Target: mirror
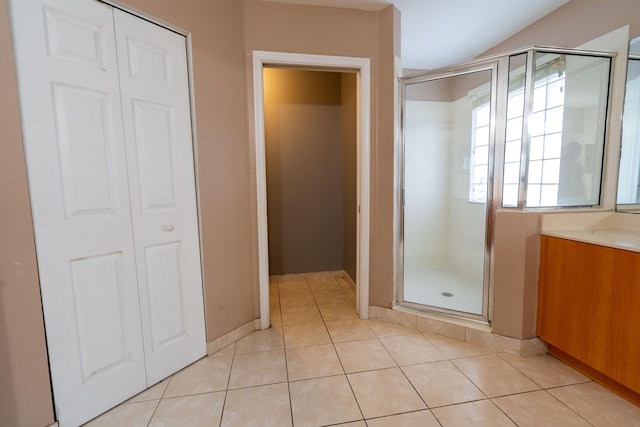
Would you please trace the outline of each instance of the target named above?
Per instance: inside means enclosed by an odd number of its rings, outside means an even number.
[[[630,41],[630,43],[624,108],[620,163],[618,180],[617,201],[617,210],[624,212],[640,213],[640,36]]]

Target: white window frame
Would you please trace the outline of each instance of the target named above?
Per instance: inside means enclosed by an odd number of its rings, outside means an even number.
[[[472,122],[471,151],[469,165],[469,194],[468,199],[469,203],[485,204],[487,199],[488,185],[489,151],[490,145],[491,106],[489,100],[488,102],[472,107]],[[486,129],[486,144],[478,145],[476,136],[479,129]],[[485,108],[488,109],[488,118],[486,123],[478,125],[478,113]],[[477,149],[486,147],[487,155],[482,163],[476,163],[477,159],[476,153]],[[483,175],[484,179],[476,180],[475,169],[482,166],[488,172]],[[484,186],[485,190],[483,193],[476,193],[475,190],[478,186]]]

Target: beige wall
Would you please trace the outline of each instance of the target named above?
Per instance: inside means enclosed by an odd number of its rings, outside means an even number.
[[[372,181],[372,212],[370,260],[371,264],[370,272],[371,278],[370,305],[390,307],[394,300],[394,235],[393,231],[394,211],[393,199],[396,186],[394,154],[395,156],[396,119],[393,113],[397,102],[395,84],[396,74],[394,64],[396,56],[400,56],[400,13],[395,7],[388,7],[379,14],[380,36],[378,40],[380,62],[378,66],[379,74],[379,93],[373,114],[378,117],[377,136],[377,143],[372,149],[372,169],[374,177]]]
[[[343,250],[342,163],[342,134],[341,73],[273,68],[264,68],[264,98],[265,148],[267,172],[267,198],[269,254],[269,275],[275,275],[342,270]]]
[[[517,338],[531,338],[535,336],[535,331],[539,253],[539,242],[540,222],[542,214],[537,212],[498,211],[494,219],[494,239],[493,302],[494,306],[492,319],[494,332],[499,334]]]

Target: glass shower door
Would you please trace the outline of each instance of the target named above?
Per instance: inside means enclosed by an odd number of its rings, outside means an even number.
[[[403,238],[401,242],[402,264],[398,299],[401,304],[417,308],[449,312],[473,318],[486,319],[488,310],[489,212],[488,208],[491,198],[493,159],[489,154],[493,149],[493,83],[495,68],[486,68],[445,76],[406,78],[403,82],[404,93],[403,112]]]

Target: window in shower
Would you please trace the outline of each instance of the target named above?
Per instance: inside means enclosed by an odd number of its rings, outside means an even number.
[[[529,170],[527,184],[527,206],[531,207],[554,206],[558,205],[558,193],[560,173],[560,159],[562,136],[564,93],[564,80],[562,72],[535,81],[533,109],[529,121]]]
[[[473,108],[472,144],[471,157],[470,190],[469,201],[472,203],[486,203],[487,197],[487,183],[489,159],[490,119],[490,106],[488,101]]]
[[[511,57],[509,61],[509,77],[508,88],[504,153],[503,188],[503,207],[518,207],[519,187],[521,172],[521,153],[525,99],[525,92],[524,88],[525,78],[525,67],[527,54],[519,54]]]

